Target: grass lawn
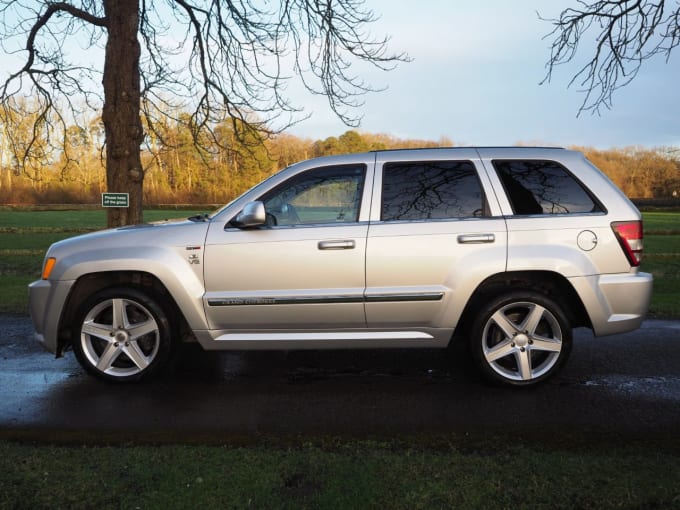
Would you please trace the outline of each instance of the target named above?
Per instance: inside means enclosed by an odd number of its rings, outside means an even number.
[[[643,214],[645,232],[643,260],[641,267],[643,271],[650,272],[654,275],[654,289],[649,313],[650,317],[680,318],[680,213],[649,212]]]
[[[486,443],[483,449],[461,443],[432,447],[351,440],[293,446],[262,445],[245,447],[180,445],[152,446],[39,446],[0,442],[0,509],[66,508],[71,509],[145,508],[378,509],[554,509],[680,508],[680,465],[676,452],[630,447],[552,449],[520,445],[498,440]]]

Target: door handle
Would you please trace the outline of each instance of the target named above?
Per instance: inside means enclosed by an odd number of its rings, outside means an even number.
[[[330,240],[328,241],[320,241],[318,244],[318,250],[334,250],[355,249],[355,240]]]
[[[484,234],[463,234],[459,235],[457,239],[459,244],[470,244],[493,243],[495,240],[495,235],[492,233],[488,233]]]

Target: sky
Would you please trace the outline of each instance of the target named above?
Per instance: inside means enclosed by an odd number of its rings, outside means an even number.
[[[601,148],[633,146],[659,147],[680,145],[680,46],[666,63],[663,57],[647,61],[633,82],[615,93],[611,110],[603,110],[600,115],[585,112],[578,116],[584,97],[577,86],[567,87],[578,67],[576,63],[558,67],[549,83],[540,84],[545,77],[551,42],[546,36],[552,29],[551,23],[538,18],[556,18],[564,8],[576,4],[576,0],[376,0],[361,0],[380,17],[370,28],[375,37],[390,36],[389,48],[396,53],[405,52],[412,60],[387,73],[365,65],[358,70],[361,78],[382,91],[364,96],[364,105],[350,113],[363,117],[358,131],[387,134],[404,139],[438,140],[445,137],[457,145],[512,145],[518,143],[539,145],[582,146]],[[333,114],[324,97],[309,95],[302,87],[291,84],[287,92],[295,103],[312,116],[289,129],[290,134],[315,140],[340,135],[349,129]],[[0,66],[0,76],[16,69],[12,57],[5,55]],[[581,66],[594,46],[585,44],[581,52]],[[75,46],[69,51],[82,53],[82,49]]]
[[[634,81],[614,94],[613,109],[594,115],[588,112],[577,115],[584,98],[577,86],[567,87],[576,67],[572,65],[560,67],[550,82],[541,85],[550,53],[550,39],[544,38],[551,30],[551,25],[537,17],[554,18],[573,0],[487,0],[476,2],[457,0],[364,0],[381,18],[370,29],[376,35],[391,35],[390,48],[396,52],[405,51],[413,60],[387,73],[372,71],[364,76],[372,85],[388,89],[365,96],[365,105],[356,112],[364,117],[358,131],[388,134],[402,138],[436,140],[446,136],[456,144],[475,145],[508,145],[523,143],[604,148],[636,145],[654,147],[680,144],[680,47],[667,64],[664,58],[647,61]],[[349,129],[333,116],[323,99],[301,96],[297,100],[313,116],[292,129],[291,134],[316,139],[339,135]]]

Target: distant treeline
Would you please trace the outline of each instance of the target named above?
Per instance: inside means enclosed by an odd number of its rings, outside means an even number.
[[[178,122],[164,126],[164,131],[148,138],[143,151],[145,204],[217,204],[229,201],[272,173],[295,162],[319,156],[384,149],[423,147],[456,146],[454,142],[445,138],[436,141],[401,139],[389,135],[365,133],[350,130],[339,136],[316,141],[283,134],[262,140],[252,134],[247,138],[235,136],[231,123],[218,127],[213,147],[205,143],[201,149],[195,147],[191,133]],[[40,150],[47,145],[34,140],[29,157],[20,166],[16,157],[18,147],[9,147],[0,130],[0,204],[94,204],[100,202],[101,193],[107,191],[102,151],[103,139],[101,124],[93,121],[90,130],[74,126],[68,129],[65,138],[66,150],[56,151]],[[680,153],[679,149],[630,147],[601,150],[577,146],[630,197],[652,199],[680,197]]]

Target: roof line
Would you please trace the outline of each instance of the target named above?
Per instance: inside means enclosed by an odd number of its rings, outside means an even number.
[[[371,153],[395,152],[402,151],[416,151],[439,150],[452,150],[499,149],[523,149],[532,150],[536,149],[555,150],[565,150],[565,147],[553,146],[457,146],[455,147],[426,147],[404,148],[380,149],[368,151]]]

